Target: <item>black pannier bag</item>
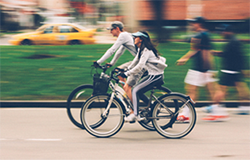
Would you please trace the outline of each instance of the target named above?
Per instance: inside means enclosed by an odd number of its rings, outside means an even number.
[[[107,77],[102,76],[102,78],[100,78],[100,74],[94,74],[93,81],[93,95],[98,94],[103,94],[107,93],[107,92],[109,85],[109,78]]]

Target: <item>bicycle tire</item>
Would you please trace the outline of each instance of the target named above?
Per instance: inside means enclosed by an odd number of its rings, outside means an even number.
[[[155,128],[152,123],[152,120],[151,120],[145,119],[147,120],[140,121],[138,122],[141,126],[150,131],[155,131]],[[171,93],[171,90],[169,88],[162,86],[156,88],[159,89],[157,90],[163,91],[160,96],[158,94],[157,97],[159,97],[163,95]],[[139,113],[141,117],[144,116],[142,111],[140,112],[139,110]],[[146,116],[150,117],[153,115],[150,113]]]
[[[106,117],[101,113],[97,112],[100,109],[106,108],[109,102],[110,95],[106,94],[99,94],[89,98],[86,102],[84,106],[82,106],[81,113],[81,121],[87,132],[93,136],[100,138],[107,138],[112,136],[119,132],[122,127],[124,123],[124,119],[125,109],[124,107],[116,97],[114,97],[113,102],[112,100],[111,106],[107,112]],[[91,124],[96,123],[96,118],[98,121],[100,117],[106,118],[103,124],[96,128],[93,128]]]
[[[189,134],[193,129],[195,125],[196,121],[196,113],[195,109],[193,105],[190,101],[188,103],[188,98],[184,95],[177,93],[170,93],[172,94],[163,95],[163,96],[159,98],[159,101],[165,105],[168,106],[168,109],[172,110],[174,114],[172,117],[167,110],[158,102],[155,103],[152,113],[152,117],[154,118],[152,121],[155,128],[157,132],[161,135],[166,138],[174,139],[178,139],[183,137]],[[183,106],[188,107],[189,115],[189,122],[183,122],[177,121],[177,117],[179,112],[181,112],[183,108],[178,107]],[[167,117],[169,117],[169,121],[168,119]]]
[[[79,114],[80,115],[81,108],[89,97],[91,97],[93,92],[93,85],[89,84],[85,84],[80,86],[79,86],[72,91],[69,96],[67,100],[67,114],[71,122],[76,126],[82,129],[84,129],[84,127],[81,122],[80,118]]]

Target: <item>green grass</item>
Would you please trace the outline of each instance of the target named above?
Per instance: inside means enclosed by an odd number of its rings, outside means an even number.
[[[71,91],[78,86],[82,84],[92,84],[91,70],[91,66],[94,61],[100,58],[111,45],[104,45],[96,44],[94,45],[64,46],[1,46],[0,51],[1,55],[0,60],[0,69],[1,77],[0,81],[1,93],[1,100],[50,100],[54,99],[59,100],[66,100]],[[190,62],[183,66],[176,66],[175,63],[179,58],[189,50],[189,44],[185,43],[171,43],[161,44],[158,47],[159,52],[165,57],[166,57],[168,66],[165,70],[165,84],[163,85],[177,92],[185,93],[183,80],[190,65]],[[117,62],[116,66],[133,59],[130,53],[126,52]],[[200,100],[207,100],[208,98],[206,90],[201,88],[200,96]],[[34,57],[38,55],[49,56],[53,56],[53,57],[41,59],[30,59],[30,57]],[[235,99],[236,91],[234,90],[230,90],[229,99]],[[222,48],[222,43],[215,43],[215,49],[219,49]],[[249,54],[249,44],[244,45],[245,52]],[[107,60],[109,63],[112,57]],[[219,63],[219,59],[217,57],[217,63]],[[249,85],[249,79],[246,80]]]

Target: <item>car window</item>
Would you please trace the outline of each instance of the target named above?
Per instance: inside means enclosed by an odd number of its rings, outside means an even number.
[[[39,27],[36,31],[44,31],[46,27],[44,24],[43,26]]]
[[[50,26],[46,27],[46,29],[44,31],[45,34],[50,33],[54,32],[53,31],[53,26]]]
[[[59,32],[62,33],[67,33],[78,32],[76,29],[71,26],[65,25],[61,25],[63,26],[58,26]]]
[[[74,26],[81,30],[86,30],[88,29],[80,25],[76,24],[74,24]]]

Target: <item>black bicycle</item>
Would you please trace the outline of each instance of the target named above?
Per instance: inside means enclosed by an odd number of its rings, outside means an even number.
[[[157,86],[153,86],[149,93],[150,93],[149,98],[148,105],[141,108],[139,113],[143,120],[138,122],[145,128],[151,127],[151,122],[153,129],[151,130],[156,130],[159,134],[167,138],[171,138],[176,139],[181,138],[187,135],[191,132],[195,125],[196,121],[196,112],[194,107],[194,103],[190,97],[180,93],[171,92],[169,93],[164,92],[161,96],[158,96],[156,90],[162,87],[159,85]],[[82,105],[80,117],[83,125],[87,132],[96,137],[101,138],[105,138],[110,137],[114,135],[119,132],[122,127],[124,123],[124,117],[130,114],[131,109],[133,109],[132,104],[122,88],[118,85],[120,81],[117,77],[117,72],[113,70],[110,76],[102,72],[99,80],[103,79],[108,82],[107,84],[111,90],[111,92],[102,94],[97,94],[92,96]],[[189,121],[182,122],[177,120],[178,115],[185,108],[183,107],[187,107],[189,112]]]
[[[110,76],[106,74],[107,68],[107,66],[99,66],[99,68],[94,68],[93,66],[94,72],[94,74],[90,74],[93,76],[93,84],[84,84],[79,86],[72,91],[69,96],[67,100],[67,113],[69,118],[74,125],[82,129],[85,129],[81,122],[80,118],[80,114],[81,108],[85,103],[87,99],[97,94],[111,93],[112,89],[109,88],[114,85],[112,81],[108,81]],[[155,94],[158,98],[159,97],[166,94],[171,92],[171,90],[163,86],[158,86],[155,90]],[[153,125],[151,120],[146,120],[138,123],[148,130],[155,131],[155,129]],[[148,114],[144,111],[146,110],[142,107],[141,106],[139,113],[143,115]],[[91,127],[95,128],[101,125],[101,122],[95,122],[97,123],[91,125]],[[123,89],[122,88],[118,86],[120,91],[120,92],[125,93]],[[114,71],[114,74],[116,71],[116,73],[120,71],[117,67]],[[150,92],[148,92],[144,94],[148,97],[150,96]],[[145,103],[141,102],[142,105],[147,106],[147,101],[145,105]],[[124,84],[124,82],[120,81],[117,83]],[[101,73],[97,73],[100,71],[101,69]]]

